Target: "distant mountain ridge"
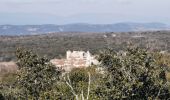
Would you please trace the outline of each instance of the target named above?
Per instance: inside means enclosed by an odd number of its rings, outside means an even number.
[[[0,25],[0,35],[32,35],[45,33],[62,32],[122,32],[139,31],[147,31],[164,30],[170,30],[170,26],[167,25],[162,23],[125,23],[107,24],[91,24],[81,23],[77,23],[75,24],[57,25],[50,24],[38,25]]]

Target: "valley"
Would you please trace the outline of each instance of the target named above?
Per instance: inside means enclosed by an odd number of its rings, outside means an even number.
[[[106,48],[111,48],[117,51],[123,50],[125,48],[132,44],[138,47],[147,48],[148,50],[155,51],[170,52],[170,32],[168,31],[146,31],[142,32],[110,32],[98,33],[92,32],[94,33],[88,32],[66,32],[50,33],[41,35],[37,35],[11,36],[0,36],[0,61],[7,61],[16,60],[15,56],[15,52],[17,48],[21,47],[26,49],[31,50],[39,54],[39,55],[48,57],[49,59],[56,58],[62,58],[65,56],[65,52],[68,50],[88,51],[88,50],[93,54],[99,53],[102,50]]]

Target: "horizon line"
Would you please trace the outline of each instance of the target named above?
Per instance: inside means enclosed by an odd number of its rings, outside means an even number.
[[[85,24],[89,25],[87,24],[92,25],[108,25],[121,24],[161,24],[170,25],[170,23],[160,22],[155,22],[157,21],[153,22],[154,21],[150,22],[137,22],[130,21],[126,22],[122,22],[108,23],[93,23],[79,22],[71,23],[59,24],[55,23],[57,24],[51,23],[37,24],[0,24],[1,25],[14,25],[19,26],[32,25],[68,25],[81,24]]]

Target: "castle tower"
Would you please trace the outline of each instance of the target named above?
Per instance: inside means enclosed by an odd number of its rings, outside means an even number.
[[[92,58],[90,53],[91,52],[87,51],[86,56],[86,66],[90,66],[92,62],[91,63]]]
[[[67,51],[66,55],[66,59],[69,59],[71,55],[71,51],[69,51],[71,50]]]

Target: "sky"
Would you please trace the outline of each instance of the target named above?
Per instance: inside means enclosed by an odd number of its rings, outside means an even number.
[[[102,24],[110,24],[122,22],[135,22],[144,23],[155,22],[159,22],[167,24],[170,24],[170,0],[0,0],[0,24],[13,24],[17,25],[36,24],[60,24],[81,23]]]

